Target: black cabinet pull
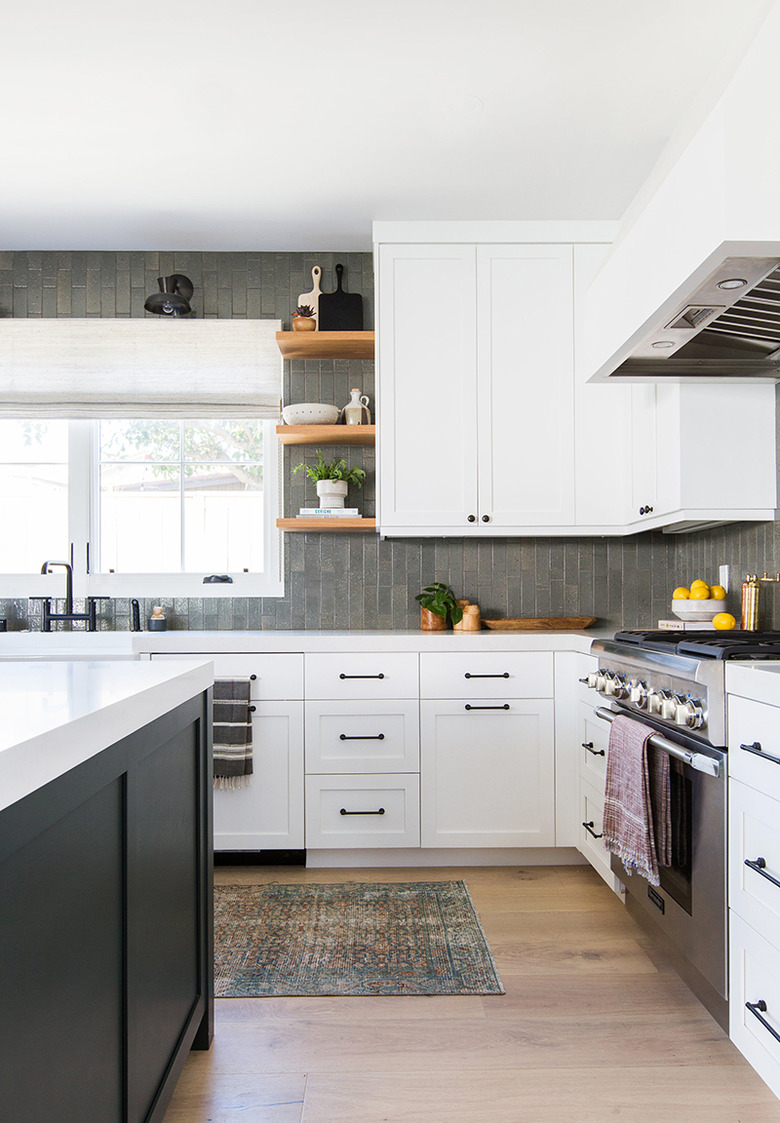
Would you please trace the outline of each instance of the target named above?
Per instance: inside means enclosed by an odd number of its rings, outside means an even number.
[[[486,523],[490,521],[490,516],[488,515],[483,515],[482,517],[482,521]]]
[[[251,705],[247,708],[249,708],[249,712],[253,712],[252,713],[256,712],[257,707],[255,705]]]
[[[378,679],[382,680],[385,676],[384,673],[374,674],[350,674],[340,673],[339,676],[340,680],[353,679]]]
[[[766,872],[766,860],[761,856],[754,860],[745,860],[744,864],[748,867],[756,872],[776,886],[780,889],[780,881],[775,878],[770,874]]]
[[[465,679],[477,679],[500,678],[507,679],[511,676],[508,672],[491,674],[476,674],[467,672],[463,674]]]
[[[767,1012],[767,1005],[764,1000],[760,1000],[755,1003],[746,1002],[746,1007],[761,1023],[767,1029],[774,1039],[780,1042],[780,1035],[769,1023],[762,1015]]]
[[[763,751],[760,742],[755,741],[751,744],[740,744],[740,749],[757,755],[770,762],[780,765],[780,758],[768,754]]]
[[[506,703],[502,705],[479,705],[465,704],[465,708],[467,711],[478,710],[510,710],[510,704]]]
[[[581,746],[593,755],[600,756],[606,756],[605,750],[595,750],[592,742],[582,742]]]
[[[385,735],[381,733],[377,735],[348,735],[341,733],[338,738],[343,741],[352,740],[373,740],[371,739],[381,740],[385,739]]]
[[[600,834],[595,833],[594,829],[594,821],[587,822],[583,822],[582,825],[589,834],[595,839],[601,839],[604,833]]]
[[[470,514],[467,518],[468,522],[472,523],[476,521],[476,516],[472,514]]]
[[[648,505],[639,508],[639,514],[642,515],[653,512],[653,507]]]
[[[343,808],[340,811],[340,815],[344,816],[351,815],[385,815],[385,808],[379,808],[378,810],[358,811],[349,811]]]

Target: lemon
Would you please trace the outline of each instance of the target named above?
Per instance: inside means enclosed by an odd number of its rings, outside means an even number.
[[[720,600],[725,599],[726,593],[725,588],[719,585],[713,585],[710,589],[710,598],[713,599]]]
[[[708,586],[703,587],[697,585],[694,589],[692,586],[690,593],[690,599],[702,600],[709,599],[710,591]]]
[[[701,579],[697,579],[691,582],[690,589],[692,590],[695,588],[703,587],[707,589],[709,588],[708,583]]]
[[[673,591],[672,595],[672,599],[689,599],[690,595],[689,589],[685,587],[678,587]]]
[[[736,624],[736,620],[734,616],[726,612],[722,612],[716,614],[713,618],[712,622],[716,630],[731,630],[735,628]]]

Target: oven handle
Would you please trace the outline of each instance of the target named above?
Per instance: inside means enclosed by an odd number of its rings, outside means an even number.
[[[648,742],[674,758],[683,762],[695,770],[719,778],[721,773],[720,762],[704,754],[691,752],[666,739],[659,734],[654,733],[649,737]],[[611,723],[619,715],[604,707],[597,707],[595,712],[598,717]]]

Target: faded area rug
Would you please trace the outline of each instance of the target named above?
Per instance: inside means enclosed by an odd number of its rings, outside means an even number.
[[[467,887],[463,881],[383,884],[237,885],[215,886],[215,991],[216,997],[505,994]]]

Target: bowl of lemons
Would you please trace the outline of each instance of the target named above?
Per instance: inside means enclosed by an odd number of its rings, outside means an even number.
[[[732,630],[736,625],[735,617],[725,611],[725,603],[726,591],[722,586],[709,584],[700,579],[691,582],[690,587],[680,586],[675,589],[672,595],[672,613],[685,622],[713,623],[717,630]]]

